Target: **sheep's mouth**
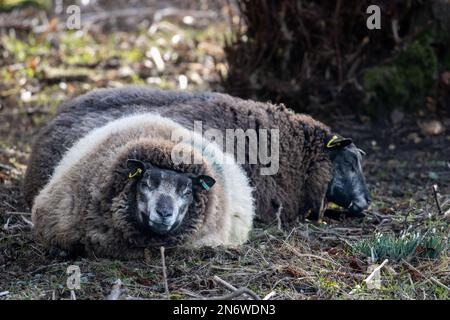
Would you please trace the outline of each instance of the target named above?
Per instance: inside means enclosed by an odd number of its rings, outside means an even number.
[[[334,220],[341,220],[342,216],[344,216],[350,218],[361,218],[365,216],[363,210],[359,211],[355,210],[352,210],[352,206],[351,202],[348,206],[341,206],[333,202],[328,202],[325,209],[324,216],[325,216]]]
[[[141,215],[142,225],[146,228],[159,235],[164,235],[170,232],[176,228],[177,226],[174,224],[166,223],[163,221],[159,222],[150,220],[148,215],[142,212],[139,214]]]
[[[174,226],[170,224],[160,223],[150,223],[149,226],[152,232],[155,232],[156,234],[163,235],[167,234],[172,231],[172,227]]]

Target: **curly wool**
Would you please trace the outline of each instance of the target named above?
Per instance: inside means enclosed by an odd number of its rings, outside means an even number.
[[[25,178],[25,198],[29,204],[49,178],[55,165],[61,160],[63,148],[71,145],[87,132],[107,121],[136,112],[154,112],[171,119],[191,130],[195,121],[202,121],[204,131],[212,128],[221,130],[230,129],[279,129],[279,172],[274,175],[260,175],[260,164],[247,164],[243,165],[254,191],[257,218],[266,223],[277,223],[277,213],[284,226],[296,225],[299,219],[310,212],[316,216],[323,208],[327,187],[331,179],[331,162],[324,148],[324,139],[331,134],[330,128],[306,115],[296,114],[286,107],[236,98],[225,94],[205,92],[196,93],[165,91],[143,87],[125,87],[116,89],[99,89],[77,98],[64,104],[56,117],[37,137],[35,149],[31,156],[30,165]],[[78,130],[68,129],[76,126]]]
[[[118,119],[92,131],[71,147],[62,158],[49,181],[35,198],[32,213],[37,239],[47,247],[56,247],[71,251],[85,251],[96,255],[123,258],[135,258],[143,255],[143,249],[147,246],[189,244],[196,246],[205,245],[238,245],[247,240],[254,213],[252,191],[244,174],[235,163],[223,165],[224,174],[220,174],[213,166],[211,159],[206,159],[200,164],[175,164],[172,160],[171,153],[176,144],[170,140],[172,131],[180,130],[187,136],[195,137],[190,132],[174,122],[152,114],[138,114]],[[194,200],[181,226],[167,236],[161,236],[140,230],[133,219],[136,182],[128,178],[125,163],[130,158],[146,161],[161,168],[197,174],[206,174],[214,177],[217,183],[211,190],[195,193]],[[180,147],[186,152],[201,157],[202,153],[191,145],[185,144]],[[224,156],[218,148],[209,144],[204,146],[213,151],[213,155]],[[239,196],[228,186],[239,185]]]

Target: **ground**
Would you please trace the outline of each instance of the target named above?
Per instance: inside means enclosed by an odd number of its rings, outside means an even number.
[[[149,250],[145,261],[122,261],[103,259],[56,260],[49,257],[41,246],[33,240],[30,224],[30,210],[23,202],[21,186],[32,139],[36,132],[54,113],[60,102],[98,87],[114,87],[130,83],[188,90],[221,90],[220,79],[227,73],[222,47],[225,36],[229,35],[228,7],[224,4],[206,7],[210,15],[199,14],[198,8],[177,9],[160,20],[142,21],[137,28],[127,29],[126,18],[120,21],[125,25],[108,33],[105,21],[96,21],[89,30],[66,31],[60,20],[53,20],[43,27],[25,24],[13,32],[2,25],[0,37],[0,223],[0,299],[103,299],[111,296],[134,299],[150,298],[155,299],[208,298],[226,295],[231,292],[223,282],[250,290],[261,298],[271,293],[271,299],[449,299],[450,272],[448,250],[448,224],[450,205],[450,134],[444,130],[450,126],[449,118],[431,119],[425,116],[419,120],[410,115],[396,114],[391,125],[381,124],[358,116],[328,117],[322,119],[344,136],[351,136],[366,153],[365,171],[373,202],[363,217],[351,217],[334,209],[321,224],[307,222],[289,231],[279,231],[276,226],[256,226],[248,243],[238,248],[192,249],[166,248],[163,256],[159,249]],[[371,247],[377,264],[387,258],[388,262],[381,270],[381,287],[373,289],[365,281],[375,263],[369,260]],[[81,289],[72,292],[66,287],[69,265],[78,265],[81,272]],[[7,17],[16,24],[35,14],[34,8],[8,13]],[[120,279],[120,291],[115,284]],[[237,298],[250,298],[248,294]]]

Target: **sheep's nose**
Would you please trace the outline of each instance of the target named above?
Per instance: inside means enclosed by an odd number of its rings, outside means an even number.
[[[359,213],[363,211],[368,208],[371,200],[369,199],[371,198],[362,197],[352,201],[348,209],[352,212],[357,213]]]
[[[156,213],[162,217],[162,218],[166,218],[170,217],[173,213],[173,203],[172,199],[169,196],[163,195],[159,197],[159,198],[156,205]]]
[[[170,208],[164,207],[162,208],[158,208],[156,209],[156,213],[162,217],[162,218],[166,218],[171,216],[173,212],[174,211]]]

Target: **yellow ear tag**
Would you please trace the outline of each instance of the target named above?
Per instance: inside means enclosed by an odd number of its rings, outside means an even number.
[[[142,173],[142,169],[141,168],[137,168],[137,170],[133,173],[130,172],[128,176],[130,179],[135,177],[141,174]]]
[[[333,136],[327,143],[326,146],[327,148],[331,148],[335,146],[333,144],[338,138],[338,136],[334,135]]]

